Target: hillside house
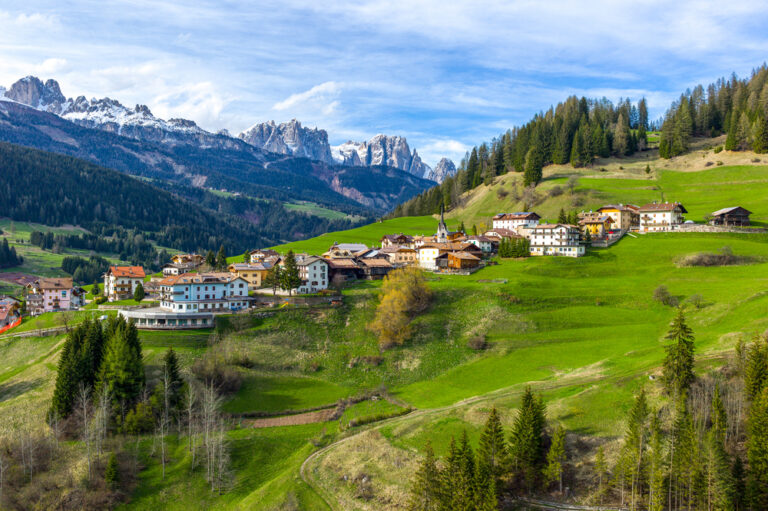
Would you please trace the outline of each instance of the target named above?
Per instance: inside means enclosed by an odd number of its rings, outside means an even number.
[[[530,244],[530,255],[535,256],[553,255],[560,256],[579,257],[585,255],[585,249],[584,245],[580,243],[581,235],[579,228],[577,226],[565,224],[541,224],[531,229]]]
[[[176,274],[181,274],[195,270],[203,264],[204,258],[202,255],[191,253],[185,254],[177,254],[171,257],[171,264],[175,266],[181,272]]]
[[[330,247],[328,251],[322,254],[323,259],[349,258],[354,257],[355,253],[368,249],[367,245],[354,243],[341,243],[343,244],[334,243],[334,245]]]
[[[394,269],[394,266],[386,259],[361,259],[359,262],[363,277],[369,280],[376,280],[381,279]]]
[[[9,297],[2,297],[0,300],[0,330],[8,327],[18,321],[21,316],[21,305],[19,301]]]
[[[73,278],[41,278],[27,285],[27,311],[32,315],[37,315],[47,312],[54,312],[71,310],[77,307],[78,301],[74,296]]]
[[[319,257],[301,253],[295,255],[297,266],[302,284],[297,288],[293,290],[294,293],[301,294],[310,294],[319,292],[328,288],[330,283],[329,274],[329,266],[327,261]],[[284,267],[284,259],[281,259],[278,264]]]
[[[280,256],[278,252],[274,250],[270,249],[258,249],[252,250],[249,254],[249,258],[251,263],[257,263],[270,262],[274,263]]]
[[[516,212],[514,213],[502,213],[495,215],[492,219],[492,223],[493,229],[506,229],[517,232],[522,228],[527,229],[531,228],[538,224],[541,218],[539,215],[534,212]]]
[[[491,254],[494,250],[494,245],[492,239],[488,237],[480,235],[474,236],[475,235],[466,237],[466,242],[470,243],[476,246],[481,249],[482,253],[485,255]]]
[[[412,248],[413,242],[413,236],[401,234],[385,235],[381,238],[380,243],[382,248],[385,248],[393,246],[406,246]]]
[[[353,258],[335,258],[333,259],[325,259],[328,265],[329,279],[334,285],[345,282],[357,280],[363,274],[359,263]]]
[[[418,263],[420,267],[429,270],[433,270],[437,269],[437,265],[436,260],[441,254],[453,252],[464,252],[469,253],[475,256],[479,259],[483,257],[481,249],[472,243],[456,242],[450,242],[448,243],[430,243],[422,245],[418,250]]]
[[[249,283],[244,279],[234,274],[225,272],[211,272],[209,273],[191,273],[178,276],[167,277],[160,282],[160,309],[176,313],[215,312],[227,312],[247,308],[250,300],[249,295]]]
[[[687,211],[682,204],[675,202],[654,203],[656,202],[645,205],[639,208],[640,221],[639,228],[639,232],[660,232],[676,230],[685,220],[683,216]]]
[[[465,252],[447,252],[440,255],[436,258],[436,266],[438,269],[457,270],[470,270],[479,267],[481,259],[475,255]]]
[[[140,266],[110,266],[109,270],[104,275],[104,295],[110,301],[116,301],[132,298],[138,285],[143,283],[145,276],[144,269]]]
[[[591,238],[604,238],[611,229],[611,226],[614,222],[613,218],[605,214],[592,212],[586,213],[583,212],[578,215],[579,219],[578,223],[582,233],[585,237],[588,232]]]
[[[617,205],[607,205],[598,209],[597,212],[611,217],[612,221],[610,226],[610,230],[621,230],[628,231],[639,226],[639,207],[631,204],[619,204]]]
[[[273,266],[268,262],[262,262],[260,263],[234,263],[229,265],[228,268],[229,272],[237,276],[242,278],[249,283],[249,286],[253,288],[261,288],[264,280],[267,274]]]
[[[415,249],[404,246],[391,245],[387,247],[382,248],[380,252],[385,256],[390,264],[397,267],[412,265],[418,263],[418,253]]]
[[[750,216],[752,212],[742,207],[738,206],[721,209],[712,213],[709,222],[710,225],[719,226],[750,226]]]

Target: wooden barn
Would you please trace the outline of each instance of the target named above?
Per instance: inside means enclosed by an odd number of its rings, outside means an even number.
[[[742,207],[738,206],[736,207],[730,207],[719,210],[712,213],[709,222],[710,225],[721,226],[750,226],[750,216],[752,212]]]

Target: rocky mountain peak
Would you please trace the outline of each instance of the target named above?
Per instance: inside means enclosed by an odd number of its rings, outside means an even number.
[[[57,109],[67,100],[61,92],[60,87],[57,81],[50,79],[44,83],[38,78],[31,75],[16,81],[4,95],[14,101],[43,110],[52,111],[50,107]]]
[[[453,161],[447,158],[442,158],[438,163],[435,168],[431,170],[424,178],[441,183],[444,181],[446,177],[456,175],[457,170]]]
[[[281,154],[308,158],[330,164],[334,163],[326,131],[321,129],[303,127],[298,120],[294,119],[277,125],[273,120],[256,124],[238,135],[240,139],[252,145],[265,150]]]

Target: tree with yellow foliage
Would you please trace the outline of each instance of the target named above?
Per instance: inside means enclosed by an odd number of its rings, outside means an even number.
[[[429,306],[432,295],[422,271],[415,267],[405,267],[391,272],[383,281],[380,303],[377,308],[375,318],[368,327],[378,335],[381,349],[386,349],[395,345],[402,345],[410,334],[410,325],[414,316],[423,311]]]

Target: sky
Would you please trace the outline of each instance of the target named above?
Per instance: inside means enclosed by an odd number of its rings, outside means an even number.
[[[8,86],[25,75],[57,79],[65,96],[110,97],[130,106],[145,103],[158,118],[185,117],[212,131],[225,128],[235,135],[257,122],[299,119],[303,125],[327,130],[331,144],[366,140],[378,133],[404,136],[429,165],[446,156],[457,162],[473,146],[493,138],[571,95],[632,99],[647,98],[652,119],[658,117],[685,89],[735,73],[744,77],[768,58],[768,2],[662,1],[505,1],[397,0],[385,1],[223,0],[169,1],[161,0],[0,0],[0,85]]]

